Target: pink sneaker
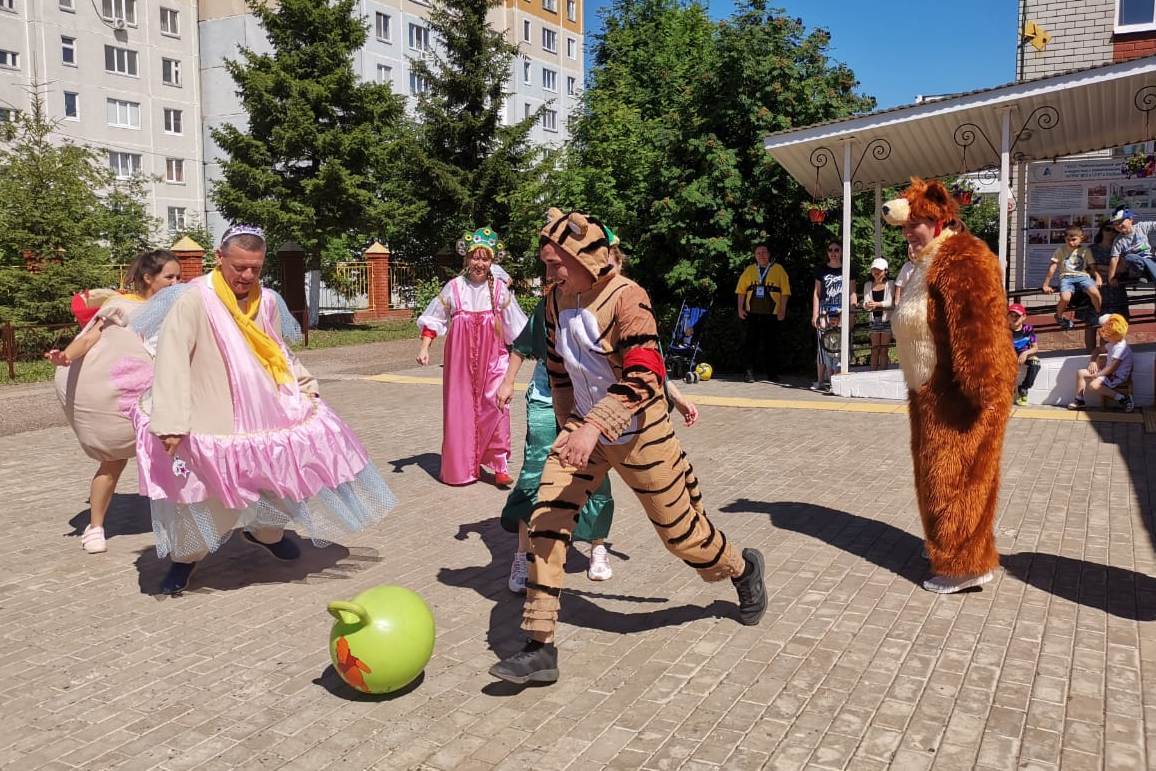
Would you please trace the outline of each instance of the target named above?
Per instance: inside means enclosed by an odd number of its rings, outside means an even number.
[[[86,527],[81,539],[81,544],[83,548],[87,553],[92,554],[103,553],[107,551],[107,544],[103,527],[94,527],[90,525]]]

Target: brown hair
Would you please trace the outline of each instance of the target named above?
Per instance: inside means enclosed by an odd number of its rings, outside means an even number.
[[[142,294],[147,291],[148,287],[145,281],[145,276],[154,276],[160,273],[169,262],[178,261],[174,253],[166,249],[156,249],[139,253],[126,272],[124,280],[125,288],[131,289],[134,293]]]
[[[1065,235],[1079,234],[1082,238],[1084,234],[1083,228],[1077,225],[1072,225],[1067,227],[1065,231]]]

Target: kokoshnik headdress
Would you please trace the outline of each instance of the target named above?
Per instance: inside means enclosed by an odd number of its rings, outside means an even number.
[[[506,246],[491,227],[483,227],[471,232],[466,232],[457,244],[457,251],[463,257],[475,250],[482,249],[489,251],[493,260],[498,262],[507,256]]]

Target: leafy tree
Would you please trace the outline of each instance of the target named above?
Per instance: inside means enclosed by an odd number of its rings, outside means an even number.
[[[527,139],[538,114],[532,115],[513,125],[504,125],[503,114],[517,49],[486,21],[488,12],[503,5],[501,0],[437,0],[430,13],[430,32],[435,44],[427,59],[413,61],[411,69],[429,85],[418,101],[419,135],[422,157],[423,195],[430,204],[412,245],[419,253],[432,254],[453,244],[466,228],[492,225],[516,251],[525,251],[533,236],[511,226],[517,221],[522,189],[542,173],[540,152]]]
[[[249,120],[247,128],[226,124],[211,133],[228,158],[221,163],[223,175],[211,195],[224,216],[264,226],[273,244],[292,239],[317,260],[325,276],[333,277],[335,262],[356,257],[360,247],[375,238],[392,243],[405,243],[425,208],[412,192],[421,188],[408,163],[414,139],[405,112],[405,100],[386,85],[360,81],[353,67],[354,55],[366,43],[366,20],[354,16],[357,0],[282,0],[277,4],[249,0],[249,6],[267,36],[273,50],[266,54],[242,48],[240,61],[226,62]]]
[[[117,181],[101,152],[63,140],[53,141],[52,134],[59,124],[47,116],[41,83],[32,85],[30,110],[18,113],[14,121],[0,127],[0,319],[36,323],[70,323],[69,296],[83,289],[116,284],[112,262],[128,262],[150,239],[155,222],[146,213],[143,190],[144,180]],[[24,253],[39,257],[38,272],[24,269]]]

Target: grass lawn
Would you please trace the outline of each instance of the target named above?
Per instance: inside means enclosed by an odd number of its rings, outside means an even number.
[[[34,361],[16,361],[15,366],[16,379],[10,380],[7,363],[0,360],[0,386],[12,384],[18,384],[48,381],[53,379],[56,367],[46,360],[38,360]]]
[[[308,350],[314,350],[344,346],[418,338],[419,334],[417,327],[413,320],[390,319],[369,324],[352,324],[334,328],[310,330]]]

